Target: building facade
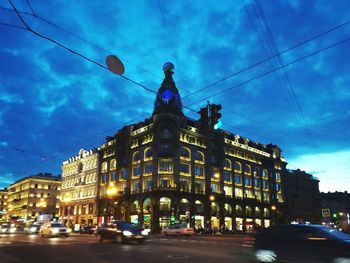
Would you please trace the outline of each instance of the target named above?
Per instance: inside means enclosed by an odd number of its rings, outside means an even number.
[[[8,196],[8,192],[7,188],[3,189],[0,189],[0,222],[2,221],[6,221],[7,219],[7,208]]]
[[[25,221],[36,219],[40,214],[48,214],[57,215],[58,213],[61,185],[61,178],[53,176],[48,173],[41,173],[39,174],[25,177],[8,186],[8,215],[9,219],[21,219]]]
[[[289,223],[293,222],[304,223],[308,222],[316,224],[320,224],[322,222],[321,209],[321,197],[319,189],[319,180],[315,177],[309,174],[304,171],[298,170],[286,170],[285,177],[283,181],[284,185],[284,191],[286,204],[285,223]]]
[[[219,228],[223,226],[231,230],[240,230],[247,229],[255,225],[266,227],[278,222],[284,210],[284,202],[282,178],[287,163],[281,154],[281,149],[275,145],[264,145],[220,129],[214,129],[214,114],[218,115],[219,105],[210,105],[206,108],[201,109],[201,118],[197,121],[183,115],[181,97],[172,78],[173,70],[165,69],[165,77],[156,97],[153,114],[143,122],[123,127],[113,136],[107,137],[106,143],[99,148],[98,215],[100,222],[109,218],[126,219],[150,228],[155,232],[175,222],[183,222],[193,227],[206,227]]]
[[[97,175],[98,155],[96,151],[91,150],[89,151],[81,149],[77,155],[64,162],[62,168],[62,189],[61,194],[62,198],[60,206],[60,217],[69,227],[73,224],[88,225],[97,224],[97,212],[96,208],[97,186]]]
[[[321,193],[322,210],[330,213],[323,213],[323,222],[346,231],[346,232],[350,233],[350,193],[346,192],[335,192]]]

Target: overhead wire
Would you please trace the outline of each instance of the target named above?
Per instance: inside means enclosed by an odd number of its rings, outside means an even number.
[[[344,42],[349,40],[350,39],[346,39],[344,40],[336,43],[332,45],[317,51],[313,52],[312,53],[297,59],[293,61],[281,66],[269,71],[259,75],[254,78],[244,82],[238,85],[243,85],[243,84],[251,81],[268,74],[272,72],[280,69],[295,63],[299,61],[307,58],[318,53],[335,46],[343,43]],[[83,55],[80,54],[51,39],[44,36],[39,33],[36,32],[30,28],[28,26],[18,13],[18,12],[12,4],[13,3],[9,0],[9,1],[14,8],[14,9],[19,17],[26,27],[25,29],[30,31],[35,34],[56,44],[62,47],[75,54],[80,56],[85,59],[105,69],[109,70],[109,69],[99,63],[92,60]],[[184,107],[196,113],[198,112],[192,109],[188,107],[190,106],[194,104],[191,104],[191,105],[185,106]],[[152,90],[145,89],[151,92],[155,93],[157,93]],[[132,81],[133,82],[138,85],[139,85],[139,83]],[[207,99],[201,99],[201,101],[205,100]],[[215,96],[219,94],[217,94],[212,95]],[[233,87],[229,88],[232,89]],[[219,92],[222,93],[223,91]],[[125,76],[120,76],[123,77]]]
[[[61,26],[60,26],[46,18],[43,17],[34,12],[33,8],[31,8],[32,12],[32,13],[27,12],[23,11],[18,11],[19,14],[23,14],[29,16],[31,16],[44,22],[80,40],[107,54],[113,54],[115,53],[102,47],[83,37],[82,37],[75,33]],[[138,69],[143,71],[158,78],[162,78],[161,77],[142,67],[132,62],[124,57],[121,59],[127,63],[133,66]],[[0,7],[0,10],[3,10],[11,12],[16,12],[12,9],[4,7]]]
[[[306,44],[314,40],[332,32],[338,29],[350,24],[350,20],[348,20],[344,22],[327,30],[320,33],[307,39],[297,43],[286,49],[282,51],[272,55],[266,58],[252,64],[233,73],[229,75],[199,89],[186,96],[182,98],[185,99],[191,96],[208,88],[216,85],[222,82],[240,74],[258,66],[276,57],[284,54],[288,52]]]
[[[231,90],[242,86],[255,80],[272,73],[276,71],[287,67],[298,62],[306,59],[320,53],[325,51],[331,48],[333,48],[342,44],[350,40],[350,37],[334,43],[323,48],[317,50],[308,54],[293,60],[287,63],[269,70],[257,75],[256,76],[230,87],[223,90],[214,94],[210,95],[200,99],[201,100],[191,103],[185,107],[189,107],[217,96]]]

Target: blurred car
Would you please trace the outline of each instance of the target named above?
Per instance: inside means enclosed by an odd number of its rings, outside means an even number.
[[[255,234],[254,252],[255,258],[258,262],[306,262],[310,263],[315,262],[319,263],[323,262],[332,263],[350,263],[350,236],[342,232],[320,225],[283,225],[267,229]]]
[[[148,231],[145,230],[139,226],[127,221],[113,221],[107,223],[103,225],[99,228],[97,233],[100,237],[100,239],[101,243],[104,239],[112,240],[118,243],[123,243],[131,241],[135,241],[139,243],[143,243],[145,239],[146,239],[148,235]]]
[[[81,234],[92,234],[96,232],[97,228],[96,226],[85,226],[81,228],[79,232]]]
[[[49,222],[51,223],[47,223],[42,226],[41,226],[40,230],[39,234],[40,233],[42,237],[47,236],[52,237],[57,236],[61,236],[68,237],[70,232],[70,230],[66,228],[63,224],[55,222]]]
[[[190,228],[185,225],[186,224],[173,224],[175,225],[170,225],[170,226],[162,230],[162,233],[166,235],[181,235],[188,236],[195,235],[195,231],[194,228]]]
[[[41,226],[41,224],[34,222],[34,223],[28,226],[25,230],[25,232],[27,235],[32,234],[39,234]]]
[[[10,233],[10,226],[6,224],[4,224],[0,226],[0,232],[1,234]]]

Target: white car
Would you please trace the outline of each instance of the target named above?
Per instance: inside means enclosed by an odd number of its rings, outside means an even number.
[[[55,222],[51,222],[43,225],[40,229],[40,234],[42,237],[47,236],[52,237],[57,236],[61,236],[68,237],[70,232],[63,224]]]
[[[183,235],[188,236],[195,235],[195,232],[193,228],[190,228],[185,225],[185,224],[175,224],[163,229],[162,233],[166,235]]]

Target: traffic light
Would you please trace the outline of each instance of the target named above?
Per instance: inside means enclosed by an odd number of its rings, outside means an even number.
[[[206,108],[201,108],[199,112],[198,113],[200,114],[201,130],[202,133],[207,133],[209,130],[209,115],[208,106],[204,107]]]
[[[335,224],[339,224],[339,219],[337,213],[334,213],[332,216],[332,222]]]
[[[211,127],[215,128],[213,129],[218,129],[221,125],[221,121],[218,120],[222,117],[222,114],[218,112],[222,109],[222,106],[218,104],[219,105],[213,104],[211,106]]]

